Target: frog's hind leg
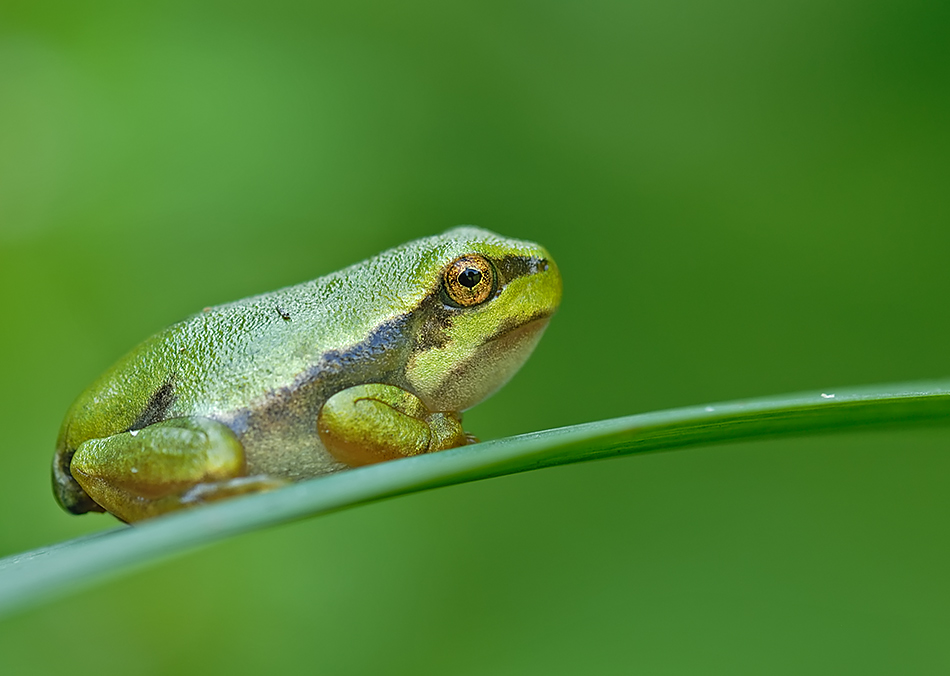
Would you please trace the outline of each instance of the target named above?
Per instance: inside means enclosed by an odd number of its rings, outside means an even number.
[[[272,489],[285,484],[285,480],[265,476],[247,477],[245,454],[241,442],[226,425],[207,418],[190,417],[168,420],[108,437],[86,441],[78,447],[70,463],[70,473],[95,502],[124,521],[132,522],[184,507],[243,493]]]

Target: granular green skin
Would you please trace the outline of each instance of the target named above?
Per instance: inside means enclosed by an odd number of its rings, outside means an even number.
[[[76,480],[105,485],[107,493],[121,492],[121,507],[104,506],[128,521],[181,506],[181,495],[194,485],[245,476],[293,481],[351,467],[354,457],[385,459],[410,454],[379,430],[402,424],[397,420],[382,420],[366,406],[336,408],[355,412],[344,418],[334,415],[321,431],[317,425],[326,400],[342,401],[357,386],[373,383],[392,387],[396,401],[409,397],[413,428],[418,426],[417,410],[425,411],[427,440],[438,429],[429,451],[464,444],[459,414],[500,388],[526,360],[560,301],[562,280],[547,251],[533,243],[502,238],[483,229],[464,227],[404,245],[317,280],[205,310],[147,339],[108,370],[79,397],[64,419],[54,460],[54,489],[61,504],[73,513],[104,509]],[[489,262],[494,286],[486,301],[462,308],[447,295],[445,277],[452,261],[475,253]],[[151,425],[174,420],[186,421],[199,437],[189,441],[185,452],[139,438]],[[367,454],[328,451],[324,439],[366,439]],[[70,470],[78,448],[83,471],[95,474],[94,480]],[[221,446],[237,448],[238,457],[222,460]],[[171,507],[156,507],[153,494],[161,493]],[[189,471],[171,470],[172,462],[195,466]],[[469,271],[464,278],[468,284],[482,277]],[[177,459],[154,460],[166,450]],[[212,458],[229,473],[210,468]]]

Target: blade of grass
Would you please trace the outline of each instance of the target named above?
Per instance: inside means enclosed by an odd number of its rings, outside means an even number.
[[[0,559],[0,617],[101,581],[122,572],[175,555],[235,534],[411,492],[546,467],[649,451],[679,448],[700,444],[868,427],[950,422],[950,380],[798,394],[660,411],[517,436],[458,449],[358,469],[294,485],[277,491],[252,495],[173,514],[131,528],[125,527]]]

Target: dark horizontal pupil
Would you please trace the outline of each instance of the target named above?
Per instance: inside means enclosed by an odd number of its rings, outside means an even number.
[[[459,274],[458,279],[459,283],[470,289],[476,287],[482,279],[482,274],[479,270],[472,268],[467,268]]]

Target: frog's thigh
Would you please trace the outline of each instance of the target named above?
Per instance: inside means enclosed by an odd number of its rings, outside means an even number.
[[[336,459],[351,466],[358,466],[465,445],[469,441],[462,428],[459,414],[451,412],[430,412],[416,396],[397,387],[379,384],[370,384],[352,387],[333,395],[324,405],[318,417],[318,429],[323,444]]]
[[[168,420],[135,430],[100,439],[92,439],[80,445],[71,461],[70,472],[83,489],[100,505],[123,520],[134,521],[166,512],[186,505],[244,492],[273,487],[267,478],[244,478],[246,467],[244,451],[240,442],[227,426],[207,418],[194,417]],[[252,485],[256,479],[262,486]]]

